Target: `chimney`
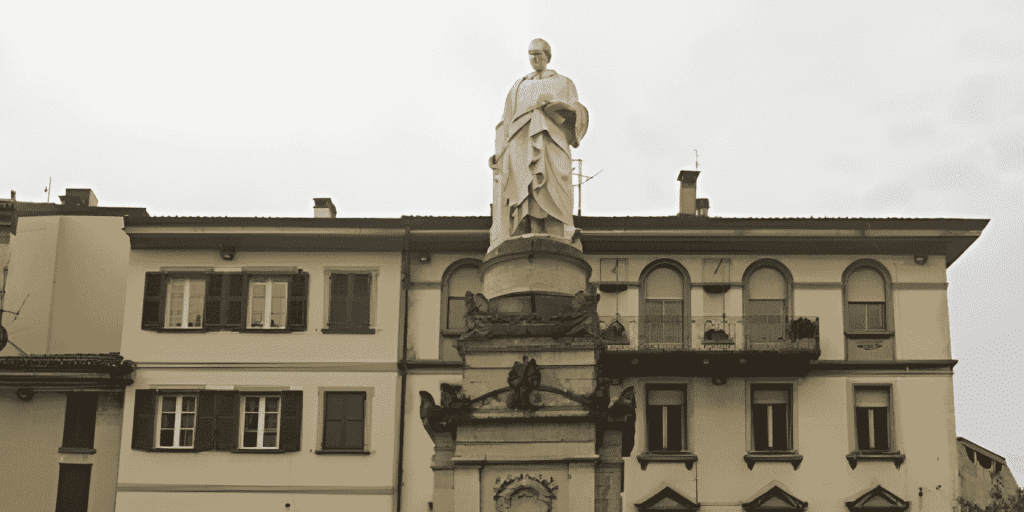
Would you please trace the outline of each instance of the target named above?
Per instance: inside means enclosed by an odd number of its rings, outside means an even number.
[[[332,198],[314,198],[314,218],[336,218],[337,214],[337,210],[331,199]]]
[[[696,201],[696,215],[700,217],[708,217],[709,205],[709,199],[705,198],[697,198]]]
[[[680,183],[680,203],[679,215],[687,215],[694,216],[697,212],[696,185],[696,181],[700,173],[699,171],[693,171],[681,170],[677,178]]]
[[[92,190],[88,188],[74,189],[68,188],[64,196],[59,196],[62,205],[71,206],[81,206],[94,207],[98,204],[97,199]]]

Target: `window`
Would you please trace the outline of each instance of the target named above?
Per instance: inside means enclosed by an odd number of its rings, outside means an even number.
[[[654,452],[663,451],[681,452],[687,448],[686,421],[686,389],[684,385],[648,385],[647,390],[646,403],[648,451]]]
[[[322,451],[333,451],[364,452],[366,447],[365,438],[365,407],[367,394],[363,392],[348,392],[328,391],[323,393],[324,401]]]
[[[269,274],[263,270],[236,272],[174,273],[146,272],[142,313],[142,330],[158,330],[166,329],[199,332],[222,330],[265,330],[298,331],[305,330],[307,324],[308,274],[297,269],[284,271],[279,274]]]
[[[641,343],[646,344],[674,344],[682,346],[685,341],[685,336],[688,331],[685,327],[686,307],[685,297],[689,291],[688,280],[684,270],[675,262],[663,261],[652,264],[641,276]]]
[[[751,426],[754,451],[787,451],[792,450],[792,434],[791,430],[792,410],[792,388],[788,385],[759,385],[751,387]]]
[[[301,448],[302,412],[303,393],[298,390],[285,390],[275,393],[241,395],[236,391],[199,390],[188,392],[162,392],[152,389],[135,390],[134,418],[131,446],[135,450],[182,452],[223,451],[258,451],[266,453],[298,452]]]
[[[887,451],[891,450],[890,437],[890,391],[888,387],[858,387],[854,389],[855,409],[855,424],[857,449],[864,452],[873,451]]]
[[[60,451],[64,452],[73,451],[85,451],[93,453],[98,397],[98,393],[80,392],[68,392],[67,397],[64,425],[63,440]]]
[[[278,430],[280,410],[280,397],[274,396],[245,396],[242,405],[242,439],[241,448],[265,449],[278,447]]]
[[[442,332],[447,335],[462,334],[465,330],[465,316],[466,310],[465,295],[467,291],[476,294],[482,292],[482,278],[480,270],[480,262],[472,259],[455,261],[445,272],[442,283],[442,316],[441,320]]]
[[[161,448],[192,448],[194,444],[196,421],[196,396],[164,395],[159,400],[160,407],[159,416],[160,420],[157,446]]]
[[[372,321],[373,299],[373,274],[366,272],[352,272],[350,273],[331,273],[329,277],[330,285],[330,293],[328,323],[327,332],[366,334],[373,334]]]
[[[288,279],[279,277],[275,278],[265,277],[252,277],[250,281],[249,296],[249,306],[248,329],[284,329],[286,326],[288,294]]]
[[[773,342],[785,340],[786,335],[786,319],[788,315],[789,284],[785,274],[777,265],[767,261],[753,266],[747,273],[744,292],[746,298],[744,316],[747,340],[753,342]]]
[[[91,464],[69,464],[61,463],[59,469],[56,512],[88,512],[89,493],[91,480]]]
[[[846,283],[846,292],[848,323],[847,328],[851,331],[886,331],[886,303],[885,282],[883,277],[876,269],[864,266],[856,269],[847,276]]]
[[[171,278],[167,286],[168,296],[166,303],[166,328],[201,328],[203,315],[206,284],[205,279],[193,278]]]

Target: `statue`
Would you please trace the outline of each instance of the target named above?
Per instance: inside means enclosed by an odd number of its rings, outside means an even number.
[[[588,111],[578,100],[576,89],[573,81],[546,67],[551,58],[551,48],[543,39],[534,39],[529,46],[530,62],[535,71],[516,81],[507,95],[502,120],[496,128],[495,154],[488,161],[495,174],[495,186],[491,243],[491,250],[508,238],[528,234],[544,234],[562,238],[568,243],[574,243],[578,235],[573,223],[572,210],[573,205],[571,148],[578,147],[588,128]]]

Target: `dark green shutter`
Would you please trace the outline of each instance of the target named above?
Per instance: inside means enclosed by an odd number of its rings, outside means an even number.
[[[135,391],[135,399],[132,441],[131,445],[132,449],[141,450],[150,450],[154,447],[155,415],[156,391],[148,389],[140,389]]]
[[[349,276],[350,296],[350,326],[364,329],[368,329],[370,325],[370,314],[371,278],[371,274],[353,274]]]
[[[81,448],[92,449],[94,445],[94,438],[96,422],[97,405],[99,394],[94,392],[68,392],[67,396],[62,447],[69,448]]]
[[[307,318],[308,288],[309,274],[305,272],[300,272],[293,276],[288,286],[289,292],[287,312],[287,325],[289,329],[296,331],[303,331],[307,329]]]
[[[331,297],[329,317],[329,327],[333,329],[348,326],[349,322],[348,313],[348,274],[331,274],[330,292]]]
[[[209,330],[219,330],[223,328],[223,305],[222,297],[224,293],[224,280],[225,276],[222,274],[213,273],[208,275],[205,303],[205,318],[204,327]]]
[[[92,464],[71,464],[59,463],[57,498],[55,512],[88,512],[89,494],[90,489]]]
[[[365,402],[365,393],[347,393],[345,396],[345,423],[344,446],[347,449],[360,450],[364,448],[365,418],[364,412]]]
[[[218,391],[216,395],[215,405],[216,409],[215,443],[214,450],[227,451],[237,449],[238,445],[239,412],[240,408],[239,401],[239,393],[235,391]]]
[[[280,447],[283,451],[290,452],[295,452],[300,451],[301,447],[302,411],[302,402],[303,398],[302,391],[283,391],[282,396],[280,431]]]
[[[147,330],[154,330],[163,328],[164,324],[164,311],[165,283],[164,274],[156,272],[147,272],[145,276],[144,297],[142,312],[142,329]]]
[[[207,451],[214,449],[215,439],[216,391],[200,391],[198,394],[197,415],[194,447],[195,451]]]

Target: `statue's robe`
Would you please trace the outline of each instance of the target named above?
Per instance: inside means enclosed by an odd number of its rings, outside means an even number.
[[[552,70],[532,73],[515,82],[507,96],[502,121],[497,127],[495,156],[491,159],[491,166],[497,171],[499,194],[496,189],[495,221],[500,221],[503,233],[493,233],[503,240],[522,231],[522,222],[530,223],[529,218],[542,219],[552,218],[561,223],[560,233],[545,232],[572,240],[575,231],[572,214],[573,205],[571,147],[577,147],[585,131],[588,119],[586,110],[578,101],[576,89],[572,81]],[[538,100],[561,101],[572,108],[552,113],[547,112],[538,105]]]

